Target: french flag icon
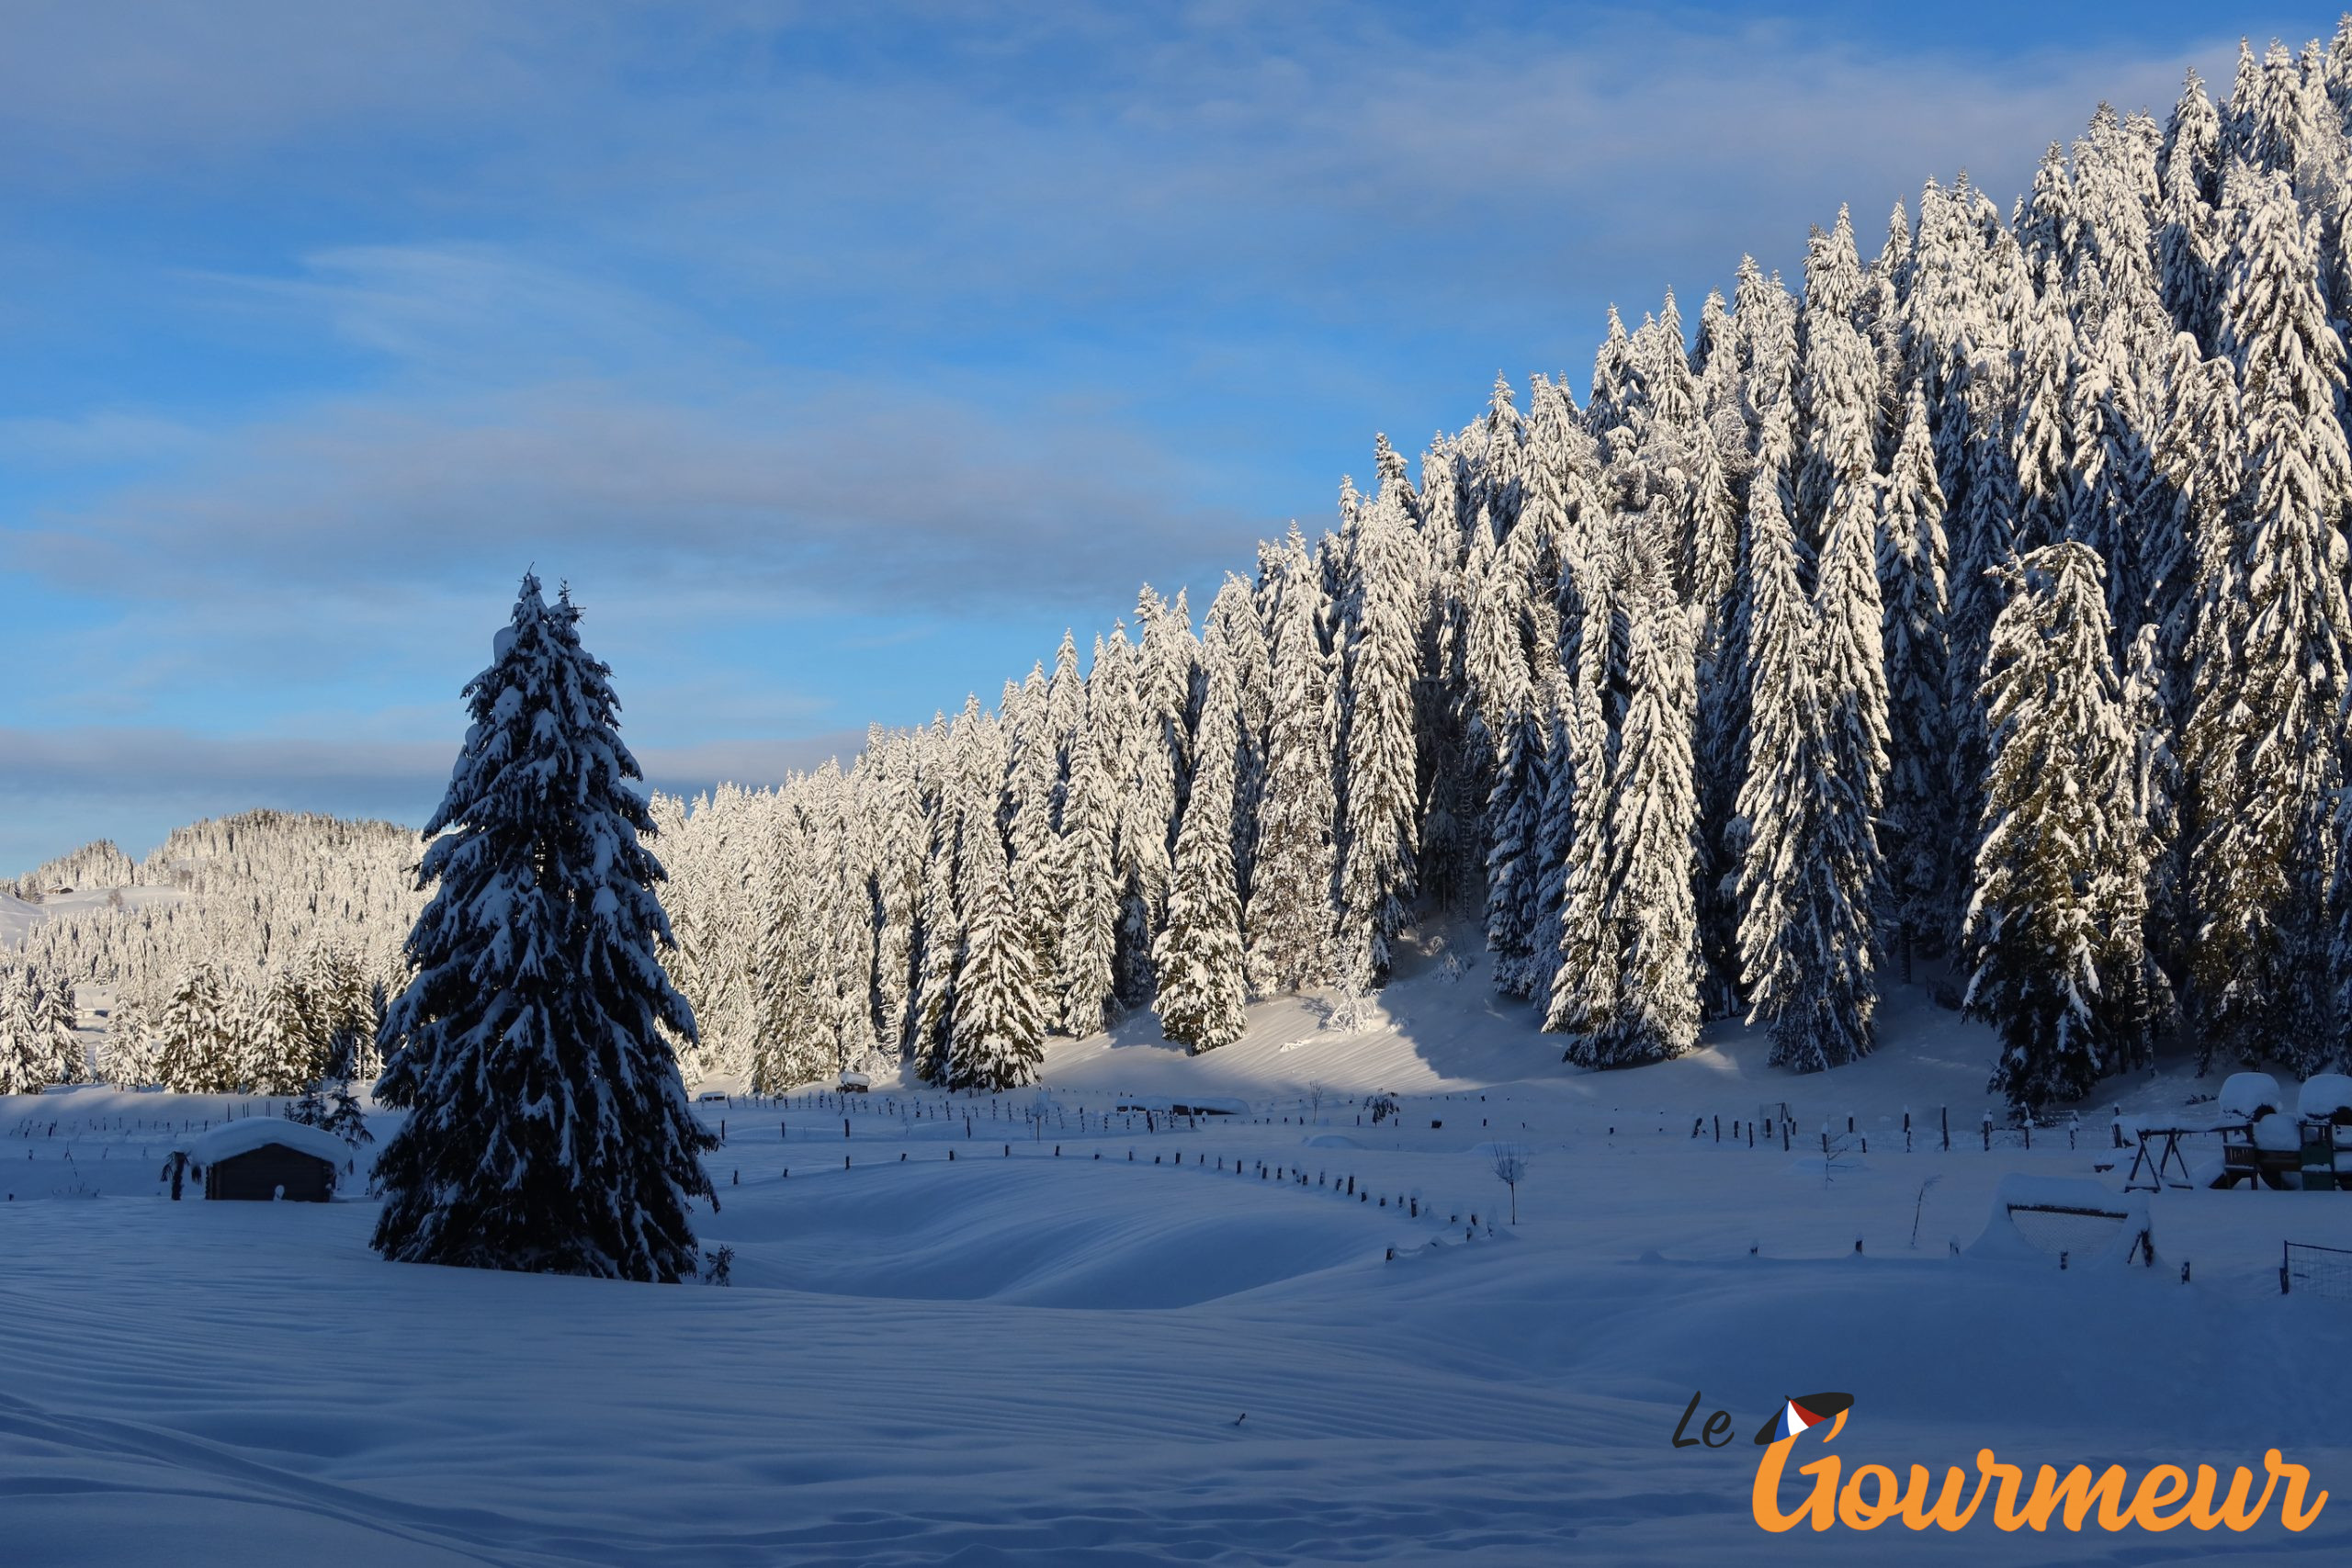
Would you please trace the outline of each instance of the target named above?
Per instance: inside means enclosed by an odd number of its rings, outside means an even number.
[[[1784,1400],[1782,1408],[1759,1429],[1754,1440],[1757,1445],[1764,1445],[1794,1436],[1841,1415],[1852,1406],[1853,1396],[1841,1393],[1820,1393]]]

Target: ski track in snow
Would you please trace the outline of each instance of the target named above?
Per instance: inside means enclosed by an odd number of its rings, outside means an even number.
[[[1312,1003],[1261,1005],[1243,1042],[1198,1060],[1166,1046],[1145,1021],[1048,1052],[1060,1128],[1026,1123],[1033,1093],[956,1104],[976,1121],[886,1117],[887,1084],[850,1117],[824,1109],[698,1105],[731,1134],[711,1161],[723,1203],[702,1239],[736,1248],[730,1291],[388,1266],[366,1248],[375,1205],[215,1205],[159,1199],[160,1118],[220,1116],[228,1102],[86,1089],[0,1105],[0,1334],[12,1349],[0,1393],[0,1536],[23,1563],[600,1564],[1589,1562],[2266,1562],[2342,1551],[2352,1536],[2351,1302],[2276,1292],[2281,1236],[2352,1247],[2352,1205],[2324,1195],[2164,1192],[2154,1202],[2160,1267],[2097,1274],[1950,1258],[1976,1235],[2004,1171],[2083,1177],[2110,1157],[2102,1112],[2069,1153],[2063,1131],[1984,1154],[1977,1138],[1988,1037],[1901,992],[1878,1056],[1812,1080],[1764,1069],[1761,1041],[1725,1028],[1694,1058],[1608,1076],[1569,1074],[1521,1010],[1420,968],[1393,986],[1360,1032],[1318,1030]],[[1834,1449],[1847,1462],[1966,1464],[1987,1444],[2011,1462],[2253,1463],[2277,1445],[2344,1497],[2305,1535],[1853,1534],[1766,1536],[1749,1519],[1750,1433],[1779,1398],[1819,1387],[1854,1392],[1856,1413]],[[1245,1095],[1264,1117],[1160,1131],[1092,1122],[1117,1092]],[[1690,1122],[1788,1100],[1804,1129],[1791,1153],[1690,1139]],[[1518,1226],[1482,1235],[1506,1197],[1477,1148],[1498,1141],[1533,1150]],[[1735,1417],[1731,1449],[1674,1450],[1668,1436],[1694,1388]],[[1425,1201],[1425,1217],[1256,1175],[1258,1160]],[[1824,1179],[1816,1127],[1851,1113],[1871,1153]],[[2174,1110],[2197,1086],[2176,1075],[2118,1087],[2128,1110]],[[1401,1123],[1357,1125],[1360,1098],[1379,1088],[1406,1097]],[[1329,1085],[1317,1126],[1303,1122],[1306,1080]],[[1955,1148],[1934,1149],[1934,1108],[1950,1104]],[[1902,1152],[1904,1107],[1929,1130]]]

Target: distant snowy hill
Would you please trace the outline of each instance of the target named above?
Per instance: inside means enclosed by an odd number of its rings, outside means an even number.
[[[0,946],[24,948],[36,927],[46,921],[67,921],[103,912],[166,908],[183,902],[191,896],[183,888],[147,886],[109,886],[77,889],[71,893],[51,893],[34,904],[8,895],[0,895]]]

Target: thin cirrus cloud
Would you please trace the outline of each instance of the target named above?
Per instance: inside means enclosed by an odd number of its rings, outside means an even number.
[[[733,397],[719,406],[644,400],[608,382],[539,385],[427,402],[360,400],[213,437],[203,458],[173,474],[42,518],[17,534],[17,564],[76,590],[172,598],[201,581],[254,590],[369,577],[444,581],[489,559],[503,577],[511,564],[558,555],[627,570],[632,582],[705,580],[715,571],[784,596],[772,605],[893,603],[927,609],[993,595],[1116,587],[1152,549],[1197,562],[1205,534],[1236,552],[1256,530],[1208,505],[1184,506],[1150,481],[1168,466],[1148,444],[1118,430],[1089,432],[1078,462],[1063,447],[1070,436],[1005,425],[971,408],[842,388],[820,399]]]
[[[33,731],[0,727],[0,866],[28,867],[92,837],[111,836],[140,854],[172,827],[201,818],[258,807],[334,811],[421,825],[439,800],[454,756],[455,743],[270,736],[209,736],[165,727],[82,727]],[[636,749],[649,787],[690,795],[728,781],[754,786],[773,784],[835,759],[846,765],[864,745],[864,735],[841,731],[786,740],[752,739]],[[66,803],[93,805],[105,814],[82,829]]]
[[[1073,397],[1003,364],[946,376],[788,364],[641,288],[591,279],[499,244],[330,247],[285,276],[209,276],[212,308],[283,334],[320,333],[389,361],[396,379],[208,431],[118,413],[40,432],[45,457],[180,458],[161,477],[57,507],[17,529],[19,563],[79,587],[157,585],[208,575],[249,582],[444,561],[457,539],[530,556],[559,543],[646,571],[631,547],[657,537],[673,572],[726,571],[869,604],[1015,592],[1065,599],[1231,559],[1271,520],[1317,502],[1346,454],[1317,476],[1287,474],[1254,506],[1215,460],[1135,415],[1126,389]],[[1634,253],[1643,304],[1679,274],[1687,297],[1724,276],[1740,247],[1794,252],[1801,212],[1826,219],[1837,185],[1885,196],[1971,147],[1992,179],[2021,183],[2033,153],[2017,125],[2065,126],[2097,95],[2161,103],[2177,62],[2084,62],[2007,73],[1949,63],[1925,80],[1844,51],[1746,36],[1686,39],[1662,69],[1631,77],[1575,52],[1490,53],[1476,40],[1437,61],[1275,62],[1227,70],[1216,95],[1178,89],[1188,51],[1145,72],[1118,114],[1081,96],[1044,125],[1012,125],[951,98],[924,118],[885,113],[899,88],[833,84],[820,108],[882,132],[864,141],[863,176],[928,216],[901,231],[899,267],[932,272],[927,287],[865,252],[852,200],[825,164],[776,183],[779,210],[841,214],[846,255],[804,293],[913,315],[970,310],[980,293],[1016,314],[1049,308],[1115,311],[1188,298],[1249,316],[1272,299],[1345,318],[1348,299],[1406,293],[1459,310],[1487,332],[1521,319],[1533,339],[1590,336],[1553,321],[1561,269]],[[1207,320],[1167,372],[1229,382],[1227,328]],[[813,110],[799,101],[792,117],[727,142],[719,163],[767,152]],[[1460,421],[1481,372],[1466,364],[1427,422]],[[1441,265],[1442,234],[1479,235],[1476,265]],[[1076,121],[1116,126],[1108,149],[1059,134]],[[1216,419],[1213,387],[1196,387],[1182,423]],[[1364,232],[1316,252],[1306,225]],[[1235,409],[1259,412],[1261,389],[1227,389]],[[1607,185],[1648,186],[1648,200],[1608,199]],[[35,433],[0,426],[0,444],[24,449]],[[945,180],[940,141],[966,149]],[[738,220],[717,223],[725,239],[759,234]]]
[[[1793,271],[1807,229],[1849,200],[1869,245],[1893,200],[1964,167],[2004,202],[2099,100],[2164,113],[2187,63],[2225,80],[2236,31],[2327,31],[2322,7],[2233,20],[2158,4],[2108,17],[1992,6],[1962,45],[1861,6],[1778,20],[1744,10],[1193,5],[1179,8],[418,2],[395,15],[272,0],[164,0],[130,28],[100,7],[37,1],[16,13],[0,70],[0,183],[17,214],[0,249],[0,327],[27,350],[0,378],[0,575],[50,649],[0,700],[12,741],[107,724],[220,737],[241,762],[158,746],[152,760],[222,793],[358,806],[375,776],[418,777],[384,736],[426,732],[386,715],[444,712],[525,563],[576,581],[649,734],[678,749],[918,719],[1025,668],[1061,626],[1102,627],[1142,581],[1206,584],[1291,515],[1320,526],[1340,471],[1363,472],[1374,429],[1407,446],[1472,417],[1494,373],[1582,372],[1611,300],[1636,313],[1676,287],[1688,316],[1745,252]],[[17,771],[23,788],[91,789],[102,772]],[[238,737],[295,732],[345,763]]]
[[[457,747],[453,741],[209,736],[164,727],[91,727],[32,731],[0,727],[0,752],[10,760],[0,795],[45,795],[63,790],[135,799],[201,791],[265,795],[274,789],[375,791],[387,800],[410,803],[410,816],[421,818],[447,782]],[[650,787],[673,791],[707,788],[724,780],[766,785],[833,759],[847,763],[864,747],[864,734],[838,731],[789,740],[751,739],[632,749]]]
[[[0,449],[102,457],[175,455],[182,461],[80,505],[54,506],[15,530],[15,563],[76,590],[172,598],[199,581],[213,593],[348,580],[445,581],[494,547],[514,562],[551,555],[626,568],[630,583],[726,580],[786,594],[791,603],[937,606],[1012,593],[1108,592],[1153,557],[1191,568],[1246,547],[1260,523],[1186,494],[1186,474],[1154,442],[1113,417],[1026,389],[1016,410],[922,386],[775,366],[643,292],[580,277],[494,246],[351,248],[318,254],[289,276],[203,276],[223,309],[280,331],[318,330],[380,358],[391,372],[375,389],[322,400],[293,413],[206,430],[111,416],[70,429],[52,420],[0,423]]]

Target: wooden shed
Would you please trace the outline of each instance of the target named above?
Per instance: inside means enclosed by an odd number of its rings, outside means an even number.
[[[185,1150],[192,1164],[201,1167],[206,1199],[249,1201],[328,1201],[350,1154],[341,1140],[319,1128],[276,1118],[254,1117],[221,1124],[189,1141]]]

